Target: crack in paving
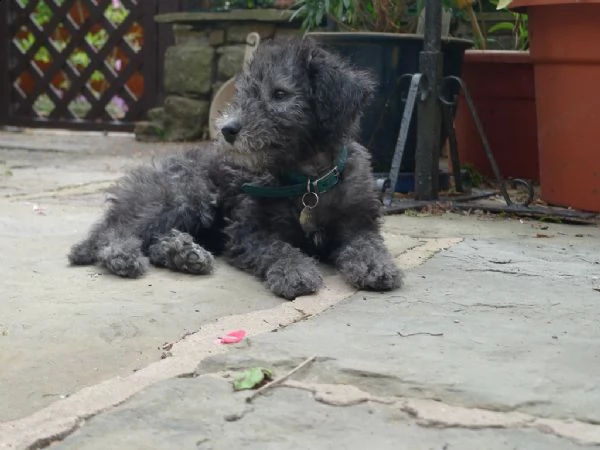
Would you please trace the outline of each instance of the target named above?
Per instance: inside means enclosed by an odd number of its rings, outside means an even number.
[[[347,407],[367,402],[371,402],[398,407],[404,412],[415,418],[419,426],[434,428],[452,428],[475,429],[498,428],[506,429],[517,428],[531,428],[543,433],[569,440],[581,445],[600,445],[600,426],[573,420],[569,421],[536,417],[527,413],[497,411],[479,408],[468,408],[444,403],[439,401],[427,399],[388,397],[375,396],[353,385],[347,384],[330,384],[308,383],[291,380],[287,380],[279,386],[304,390],[311,392],[316,401],[332,406]]]
[[[272,388],[274,392],[283,388],[297,389],[311,392],[315,401],[334,407],[350,407],[371,402],[398,409],[414,419],[420,427],[440,429],[457,428],[474,430],[489,429],[531,429],[582,445],[600,445],[600,426],[576,420],[563,420],[538,417],[530,414],[513,411],[504,411],[447,404],[439,400],[393,396],[380,396],[374,395],[350,383],[313,383],[289,379]],[[199,378],[212,377],[225,381],[232,379],[232,370],[201,374]],[[251,408],[246,408],[240,412],[224,419],[228,421],[238,421],[255,410]],[[259,409],[260,401],[253,406]]]
[[[581,445],[600,445],[600,426],[590,424],[575,420],[564,420],[543,418],[520,412],[507,412],[476,408],[468,408],[460,406],[448,405],[437,401],[424,399],[403,399],[401,409],[417,418],[417,423],[421,426],[441,428],[460,428],[471,429],[494,428],[533,428],[543,433],[566,439]]]

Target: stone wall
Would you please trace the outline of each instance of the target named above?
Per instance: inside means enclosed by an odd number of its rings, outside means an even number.
[[[234,76],[241,69],[245,52],[247,35],[252,32],[257,32],[262,38],[288,36],[299,33],[300,22],[290,22],[290,11],[272,10],[241,10],[224,13],[177,13],[158,16],[156,21],[172,23],[175,40],[175,44],[167,49],[165,56],[165,79],[164,86],[166,97],[163,106],[149,111],[147,122],[141,122],[136,125],[136,137],[141,140],[167,140],[172,141],[204,139],[208,137],[208,123],[210,103],[214,95],[222,84]]]

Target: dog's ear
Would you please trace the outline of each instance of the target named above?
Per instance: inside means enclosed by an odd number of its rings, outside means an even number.
[[[368,72],[358,70],[352,67],[338,56],[321,48],[314,42],[308,42],[307,63],[316,114],[322,128],[337,133],[345,133],[355,122],[364,107],[374,94],[376,86],[372,76]]]

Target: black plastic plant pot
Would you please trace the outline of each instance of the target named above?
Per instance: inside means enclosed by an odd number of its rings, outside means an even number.
[[[400,128],[404,105],[402,99],[406,96],[411,80],[400,81],[403,75],[417,73],[419,69],[419,55],[423,48],[423,36],[408,34],[362,32],[313,32],[308,34],[329,50],[339,54],[357,68],[370,71],[375,77],[378,83],[378,89],[374,98],[363,113],[359,142],[371,151],[374,172],[389,172]],[[470,41],[461,39],[450,38],[442,39],[443,69],[444,76],[460,76],[464,52],[474,44]],[[413,174],[415,165],[416,131],[416,112],[415,110],[407,140],[400,172]],[[445,135],[441,135],[441,143],[445,139]]]

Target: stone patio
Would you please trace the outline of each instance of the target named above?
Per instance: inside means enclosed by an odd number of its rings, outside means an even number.
[[[69,449],[224,449],[236,445],[251,449],[491,449],[569,449],[600,446],[600,332],[600,231],[597,226],[574,226],[476,215],[388,216],[384,226],[386,241],[407,273],[405,289],[386,294],[354,292],[328,267],[325,290],[289,303],[270,295],[258,281],[220,262],[213,277],[198,278],[156,269],[140,280],[119,280],[93,267],[69,268],[65,253],[99,215],[104,198],[102,191],[127,167],[182,148],[185,144],[140,144],[130,134],[0,133],[0,268],[3,275],[0,306],[0,449],[55,447]],[[237,372],[257,365],[271,368],[278,378],[314,354],[317,358],[283,384],[248,404],[248,391],[234,392],[230,381]],[[217,336],[242,327],[249,336],[238,345],[215,344]]]

